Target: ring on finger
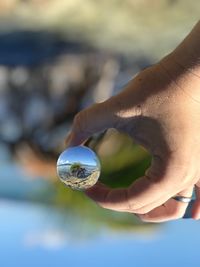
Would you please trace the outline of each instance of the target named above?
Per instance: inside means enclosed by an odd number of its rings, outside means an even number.
[[[181,196],[178,195],[171,198],[173,199],[180,202],[187,203],[191,202],[192,201],[192,197],[189,197]]]

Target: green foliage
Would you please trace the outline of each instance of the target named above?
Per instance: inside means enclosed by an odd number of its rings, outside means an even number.
[[[75,171],[80,169],[81,165],[81,163],[77,162],[78,163],[74,163],[70,168],[71,171]]]

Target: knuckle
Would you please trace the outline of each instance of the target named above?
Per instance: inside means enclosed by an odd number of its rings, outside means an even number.
[[[130,192],[130,188],[128,188],[123,192],[125,192],[125,196],[128,208],[130,210],[134,212],[135,208],[135,204],[131,199],[132,196]]]
[[[181,178],[179,179],[181,179],[181,183],[184,187],[190,184],[192,180],[193,174],[190,170],[185,170],[185,168],[182,172]]]
[[[139,202],[135,197],[134,199],[133,195],[131,191],[131,188],[127,188],[125,192],[126,192],[126,200],[128,209],[135,213],[142,214],[146,213],[146,210],[150,211],[148,209],[148,207],[144,207],[147,205],[143,202]]]
[[[197,173],[196,168],[197,170],[196,165],[189,157],[187,158],[183,157],[185,158],[181,160],[181,161],[177,166],[175,165],[177,172],[177,177],[175,182],[176,182],[178,186],[183,185],[181,186],[186,187],[189,185],[195,180],[194,177],[196,178]]]
[[[134,206],[131,206],[131,210],[136,213],[140,215],[146,214],[147,213],[151,211],[153,209],[149,207],[144,207],[146,206],[142,207],[142,206],[138,208],[138,206],[135,206],[135,209]]]

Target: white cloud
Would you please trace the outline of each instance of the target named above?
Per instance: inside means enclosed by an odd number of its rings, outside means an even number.
[[[47,249],[55,250],[59,249],[63,247],[67,244],[67,238],[65,234],[61,231],[60,231],[53,229],[49,229],[41,232],[30,232],[26,234],[24,241],[25,246],[30,247],[41,247]]]

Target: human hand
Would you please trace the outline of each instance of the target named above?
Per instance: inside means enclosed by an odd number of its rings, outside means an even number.
[[[192,216],[197,220],[200,216],[200,173],[199,166],[200,142],[199,138],[200,128],[200,70],[199,65],[193,62],[191,69],[191,64],[192,58],[181,45],[175,51],[155,65],[143,71],[134,78],[122,92],[102,103],[96,104],[80,112],[75,117],[68,145],[78,145],[84,142],[87,138],[96,133],[109,128],[115,128],[128,134],[138,143],[147,149],[152,156],[152,162],[150,168],[146,171],[144,176],[135,181],[129,188],[111,189],[106,186],[99,183],[90,189],[86,190],[86,194],[95,201],[102,207],[118,211],[134,213],[144,221],[155,222],[160,222],[168,220],[181,218],[184,214],[188,204],[174,200],[172,197],[176,195],[191,197],[195,185],[197,199],[193,205]],[[187,39],[184,43],[188,44]]]

